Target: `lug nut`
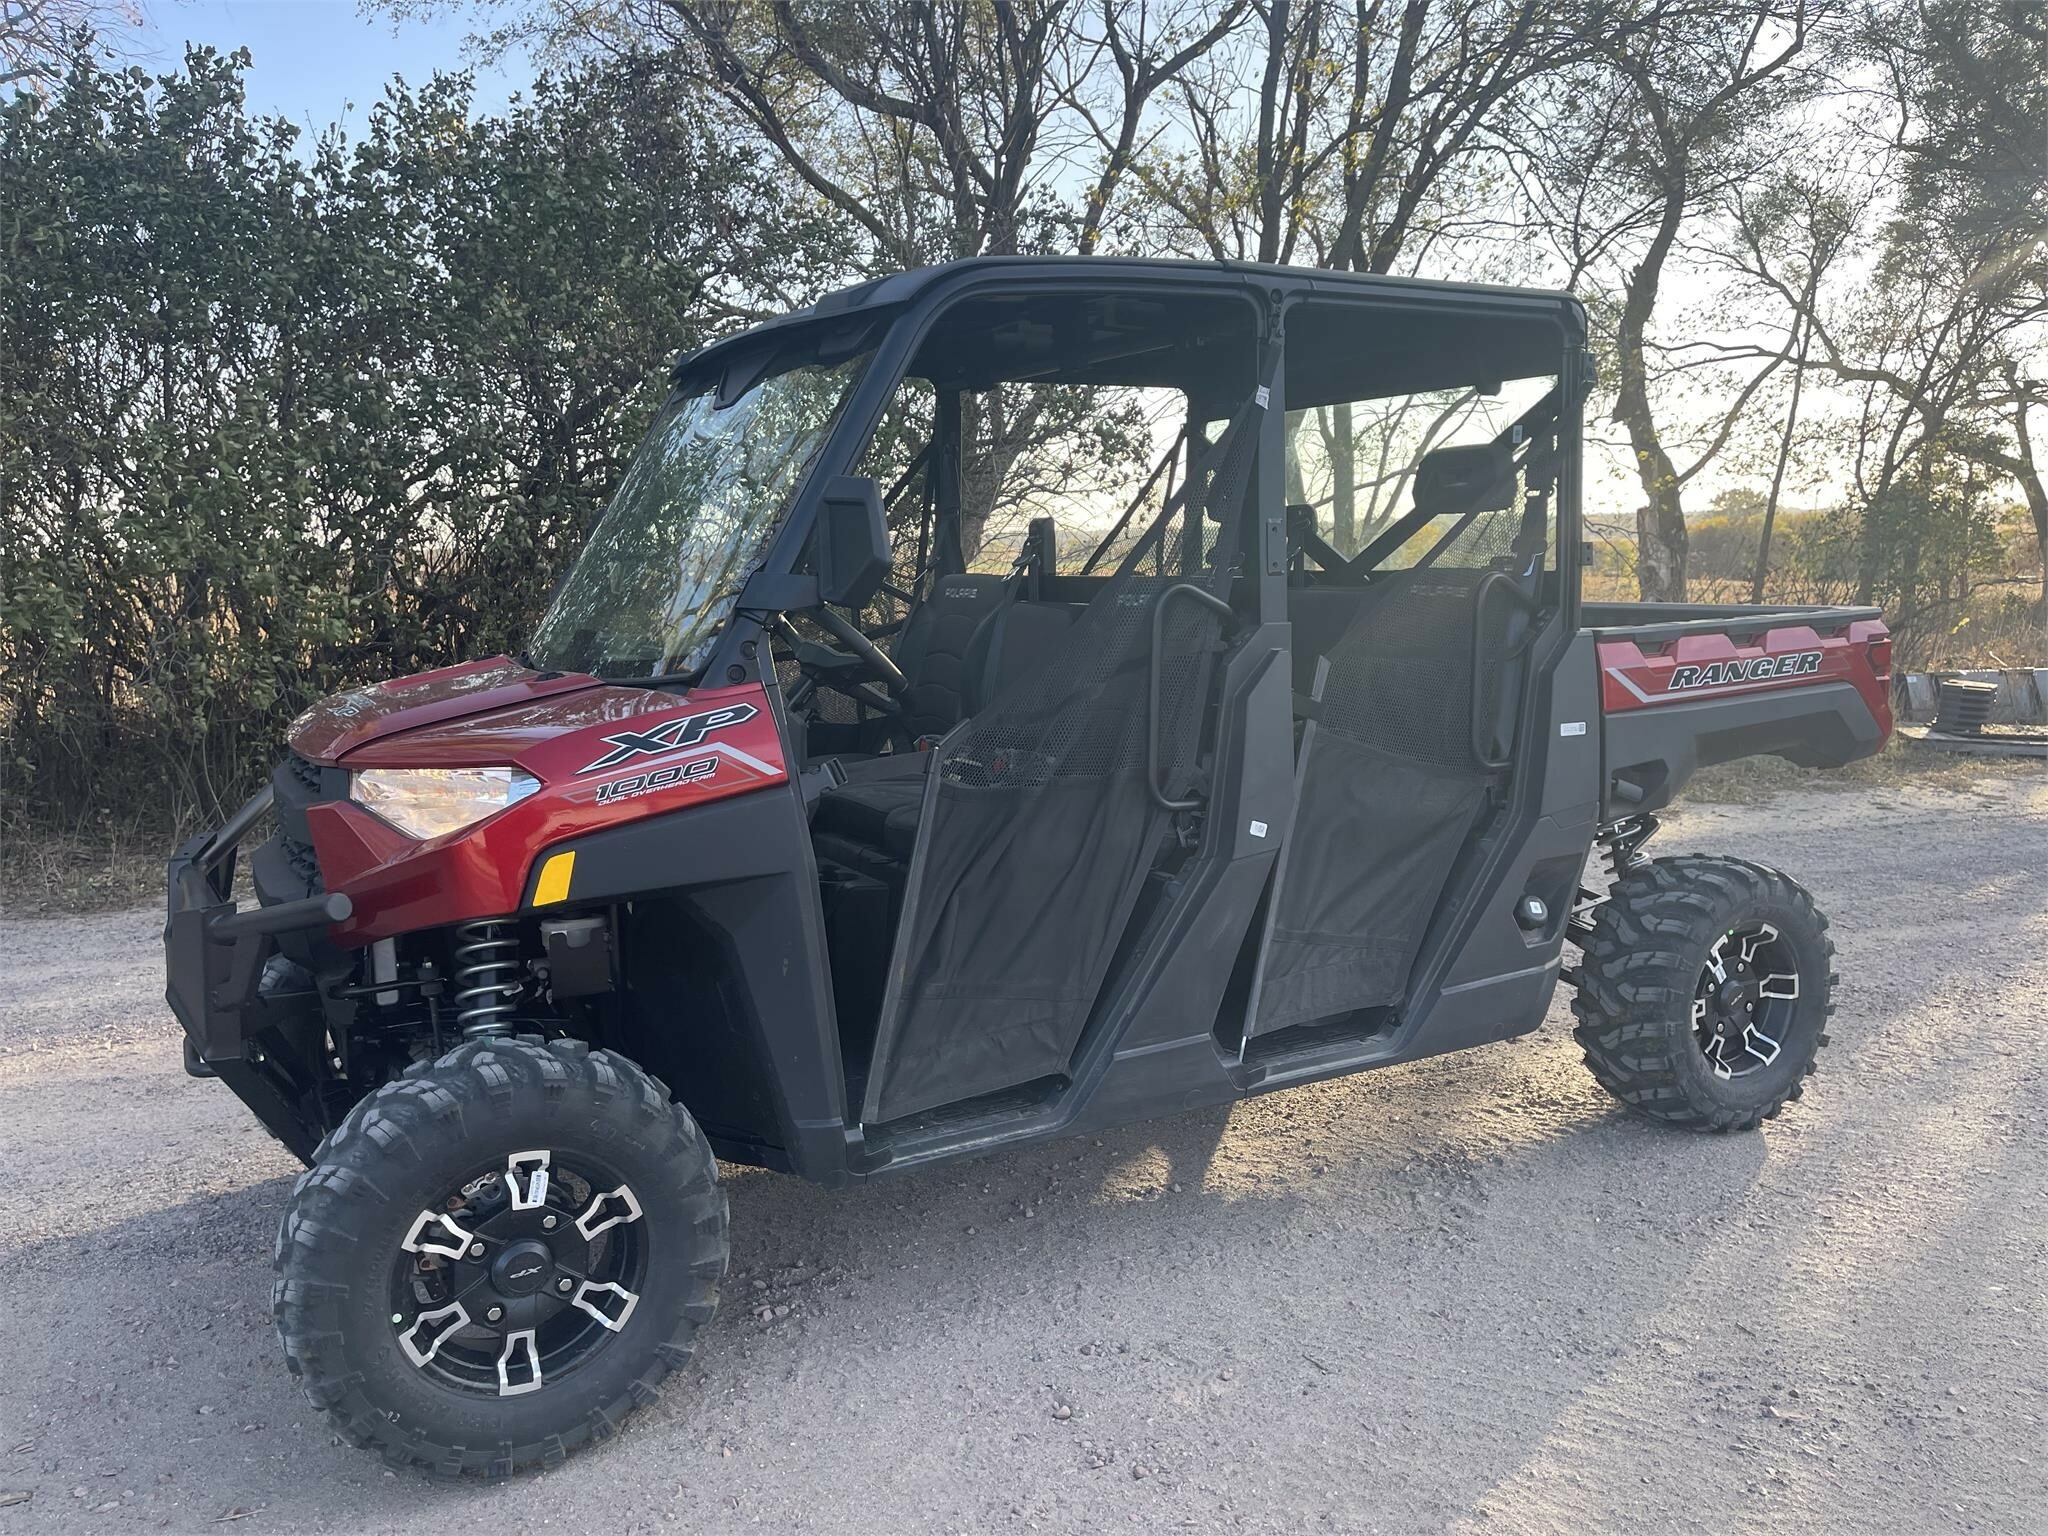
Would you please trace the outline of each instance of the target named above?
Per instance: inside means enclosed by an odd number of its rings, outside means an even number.
[[[550,1231],[554,1230],[558,1224],[558,1217],[551,1214],[544,1217],[541,1223],[543,1230]]]
[[[485,1245],[481,1242],[476,1242],[471,1247],[469,1251],[470,1257],[475,1258],[481,1258],[485,1252]]]
[[[487,1321],[495,1323],[502,1319],[504,1313],[502,1307],[495,1305],[487,1309],[485,1316]]]
[[[558,1290],[564,1293],[569,1292],[573,1286],[573,1282],[571,1278],[565,1276],[558,1281]]]

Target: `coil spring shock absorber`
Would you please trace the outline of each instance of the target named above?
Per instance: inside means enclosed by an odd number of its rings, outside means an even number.
[[[454,952],[455,1003],[458,1023],[467,1038],[508,1033],[520,982],[519,943],[513,923],[498,918],[465,922],[456,928]]]
[[[1660,827],[1660,819],[1653,814],[1640,813],[1620,818],[1601,827],[1596,835],[1612,881],[1620,881],[1639,861],[1639,850]],[[1592,912],[1605,898],[1605,893],[1580,885],[1566,932],[1567,939],[1582,948],[1593,935]],[[1576,987],[1580,983],[1576,968],[1566,967],[1560,970],[1560,979]]]

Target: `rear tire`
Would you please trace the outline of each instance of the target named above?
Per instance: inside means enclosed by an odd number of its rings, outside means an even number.
[[[1582,936],[1574,1012],[1585,1062],[1601,1086],[1631,1111],[1665,1123],[1716,1133],[1752,1129],[1802,1095],[1833,1011],[1833,947],[1826,920],[1803,887],[1780,872],[1740,859],[1691,855],[1642,862],[1627,870],[1592,913],[1590,931]]]
[[[698,1330],[712,1318],[728,1256],[727,1207],[708,1145],[692,1119],[657,1081],[623,1058],[574,1040],[471,1040],[366,1097],[325,1141],[291,1194],[276,1246],[273,1310],[289,1369],[344,1436],[396,1466],[491,1477],[558,1462],[588,1442],[610,1437],[632,1410],[656,1399],[661,1380],[690,1357]]]

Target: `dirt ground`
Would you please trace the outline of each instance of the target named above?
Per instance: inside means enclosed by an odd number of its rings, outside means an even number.
[[[336,1443],[285,1375],[267,1311],[271,1239],[295,1167],[219,1085],[185,1079],[163,1004],[155,912],[0,923],[0,1364],[0,1533],[85,1530],[862,1532],[1816,1532],[2048,1531],[2048,1068],[2048,775],[2015,773],[1954,785],[1784,792],[1763,805],[1696,806],[1675,819],[1651,851],[1724,851],[1775,862],[1808,883],[1836,921],[1841,1008],[1812,1093],[1761,1134],[1710,1140],[1631,1121],[1598,1093],[1570,1045],[1562,1003],[1539,1035],[1487,1049],[832,1195],[777,1176],[730,1169],[735,1258],[725,1306],[691,1369],[613,1445],[500,1488],[430,1484]]]

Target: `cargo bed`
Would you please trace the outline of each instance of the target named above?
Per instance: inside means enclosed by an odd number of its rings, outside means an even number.
[[[1591,637],[1600,678],[1603,817],[1609,819],[1655,809],[1670,802],[1698,768],[1749,756],[1774,755],[1804,766],[1836,767],[1880,751],[1891,730],[1889,633],[1876,608],[1803,605],[1643,603],[1586,603],[1581,610],[1582,627]]]

